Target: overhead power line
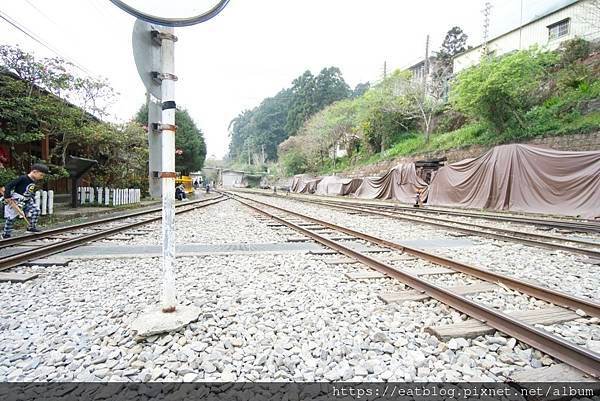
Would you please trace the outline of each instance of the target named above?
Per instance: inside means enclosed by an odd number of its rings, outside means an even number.
[[[64,55],[50,44],[43,40],[29,29],[22,24],[17,21],[13,18],[9,16],[4,12],[0,10],[0,18],[2,19],[21,32],[39,44],[43,46],[58,56],[70,62],[77,68],[83,72],[91,76],[96,75],[86,68],[71,58]]]

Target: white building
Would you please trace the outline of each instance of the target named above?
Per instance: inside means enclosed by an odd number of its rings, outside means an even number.
[[[229,188],[240,187],[244,185],[244,180],[245,174],[243,171],[227,170],[222,170],[221,174],[222,182],[222,186],[225,188]]]
[[[488,40],[488,53],[494,56],[499,56],[517,50],[526,49],[534,45],[550,50],[556,49],[562,42],[578,37],[591,41],[600,40],[600,4],[598,0],[550,0],[541,3],[545,7],[535,11],[536,13],[513,28]],[[454,73],[479,63],[482,55],[483,46],[479,45],[458,55],[454,59]]]

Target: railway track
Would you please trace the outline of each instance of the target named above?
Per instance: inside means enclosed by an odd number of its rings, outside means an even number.
[[[294,199],[300,199],[304,198],[317,199],[326,202],[333,202],[342,203],[351,206],[368,206],[380,209],[395,210],[406,212],[412,214],[430,214],[455,216],[471,218],[522,224],[548,228],[591,233],[600,233],[600,222],[580,219],[568,219],[570,218],[559,219],[539,218],[527,216],[505,215],[496,213],[439,208],[427,206],[420,208],[416,208],[409,205],[404,205],[397,203],[391,204],[370,200],[364,200],[350,199],[346,198],[333,200],[328,197],[324,200],[322,196],[310,195],[302,195],[295,194],[291,195]],[[264,195],[273,196],[271,193],[259,192]]]
[[[438,227],[471,235],[481,236],[511,242],[516,242],[549,249],[554,249],[581,254],[595,258],[600,258],[600,244],[588,241],[581,240],[516,230],[458,221],[452,221],[435,217],[411,215],[396,209],[392,209],[384,211],[377,207],[366,207],[352,206],[352,207],[330,202],[311,200],[304,200],[307,202],[355,212],[360,212],[368,215],[385,217]],[[566,245],[563,243],[570,243],[574,245]]]
[[[52,237],[67,233],[72,233],[77,230],[88,229],[92,227],[120,221],[127,219],[146,215],[161,212],[162,208],[161,206],[134,212],[98,219],[76,224],[45,230],[39,233],[29,233],[19,236],[6,239],[0,239],[0,250],[8,247]],[[198,200],[176,204],[175,208],[180,208],[205,202],[212,200],[213,198]]]
[[[356,239],[366,241],[380,247],[414,256],[437,265],[440,265],[494,284],[501,284],[509,288],[542,300],[574,310],[584,310],[589,316],[600,317],[600,304],[492,272],[473,266],[356,231],[289,210],[235,194],[225,194],[251,209],[292,229],[331,249],[367,266],[386,276],[397,279],[411,287],[419,293],[435,299],[463,313],[529,345],[596,378],[600,378],[600,354],[563,339],[522,320],[493,308],[478,303],[460,294],[455,290],[437,285],[410,272],[393,266],[316,232],[318,227],[345,234]],[[309,229],[306,224],[290,222],[291,218],[310,223],[313,228]],[[264,208],[274,210],[273,213]]]
[[[414,214],[402,211],[405,208],[383,207],[358,203],[351,206],[345,201],[306,199],[294,197],[295,200],[333,208],[355,213],[359,212],[366,215],[383,217],[423,224],[471,235],[486,237],[504,241],[521,243],[533,246],[582,254],[600,260],[600,243],[577,239],[503,228],[485,225]]]
[[[34,241],[51,238],[60,234],[74,234],[74,238],[64,239],[58,238],[58,240],[51,243],[41,243],[32,249],[28,249],[0,258],[0,272],[32,260],[45,257],[77,247],[86,243],[106,238],[118,233],[161,220],[162,216],[139,219],[137,218],[159,212],[163,209],[158,208],[126,214],[49,230],[36,234],[7,239],[0,242],[0,249],[20,245]],[[227,199],[223,195],[212,198],[178,204],[176,214],[182,214],[218,203]],[[134,218],[134,221],[109,227],[105,225],[121,221]],[[101,226],[91,232],[76,233],[94,226]]]

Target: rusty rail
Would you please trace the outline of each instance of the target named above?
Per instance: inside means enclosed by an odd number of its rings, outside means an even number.
[[[155,208],[129,213],[119,215],[85,222],[52,229],[42,231],[44,232],[27,234],[22,236],[7,238],[9,239],[0,239],[0,249],[17,245],[24,242],[46,238],[55,235],[73,231],[80,229],[130,218],[158,212],[162,211],[162,207],[155,207]],[[212,197],[214,198],[204,199],[182,203],[175,206],[178,208],[206,202],[218,198],[216,197]]]
[[[415,289],[422,291],[431,297],[489,325],[494,328],[595,377],[600,379],[600,354],[594,352],[564,340],[559,337],[513,318],[509,315],[476,303],[467,298],[408,273],[399,270],[393,267],[322,236],[314,232],[289,222],[284,219],[241,200],[239,195],[232,198],[244,205],[297,231],[332,249],[361,262],[380,272],[403,282]],[[243,198],[259,204],[345,233],[384,246],[394,245],[394,249],[398,249],[427,259],[431,261],[445,262],[450,261],[454,267],[462,263],[429,254],[342,227],[292,211],[248,198]],[[599,305],[539,287],[532,286],[554,297],[565,297],[565,303],[571,303],[575,300],[582,301],[589,311],[595,311],[594,315],[598,316],[600,309]],[[530,284],[522,283],[526,289]]]
[[[557,241],[569,242],[590,247],[600,247],[600,244],[581,240],[556,237],[552,236],[480,225],[462,222],[452,222],[450,223],[473,227],[478,229],[471,229],[443,223],[449,221],[444,219],[426,216],[407,216],[405,212],[396,210],[390,211],[379,211],[377,206],[346,206],[334,201],[324,201],[309,199],[295,199],[295,200],[356,212],[360,212],[373,215],[395,219],[402,220],[439,227],[472,235],[488,237],[504,241],[524,243],[529,245],[551,249],[556,249],[581,254],[595,258],[600,258],[600,250],[589,249],[549,242],[542,241],[530,238],[538,238]],[[482,230],[488,230],[505,233],[501,234]]]
[[[107,237],[116,233],[161,220],[161,216],[126,224],[95,233],[85,235],[72,239],[63,241],[16,254],[2,258],[0,261],[0,272],[37,258],[49,256],[61,252],[74,248],[86,243]],[[209,206],[228,199],[224,197],[213,198],[213,202],[206,202],[188,209],[176,211],[176,214],[181,214]]]

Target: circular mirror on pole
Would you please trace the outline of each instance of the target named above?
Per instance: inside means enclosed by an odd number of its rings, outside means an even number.
[[[115,5],[124,11],[139,19],[147,22],[170,27],[181,27],[195,25],[209,20],[221,12],[229,2],[230,0],[188,1],[140,0],[130,0],[126,1],[118,0],[109,0]],[[184,13],[192,16],[170,16],[168,15],[175,12]],[[159,12],[161,16],[158,16]]]

